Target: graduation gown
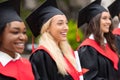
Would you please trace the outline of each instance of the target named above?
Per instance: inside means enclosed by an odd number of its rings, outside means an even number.
[[[38,49],[34,52],[33,53],[30,58],[30,61],[32,65],[34,74],[36,79],[34,80],[79,80],[79,76],[78,72],[74,71],[76,70],[70,65],[72,64],[68,64],[71,66],[69,70],[71,71],[69,75],[69,71],[68,74],[68,75],[63,76],[62,74],[58,72],[58,69],[56,64],[54,60],[50,54],[49,53],[49,52],[45,47],[41,46],[40,45],[39,49]],[[74,76],[78,79],[73,79],[73,77]]]
[[[116,28],[113,30],[113,34],[115,35],[116,40],[116,44],[118,51],[119,55],[120,53],[120,28]]]
[[[3,66],[0,62],[0,80],[34,80],[34,76],[32,72],[32,68],[30,63],[27,59],[21,58],[15,61],[11,61],[5,66]]]
[[[81,63],[82,68],[86,68],[90,70],[85,74],[84,75],[84,80],[120,80],[120,61],[118,57],[114,52],[110,50],[110,49],[106,44],[108,51],[106,49],[106,53],[104,53],[104,51],[100,49],[99,45],[93,40],[91,39],[85,39],[87,40],[83,41],[83,43],[79,46],[78,51]]]

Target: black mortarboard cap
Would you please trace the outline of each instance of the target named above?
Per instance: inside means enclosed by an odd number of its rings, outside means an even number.
[[[117,17],[120,12],[120,0],[116,0],[109,6],[108,7],[109,11],[112,17],[112,18],[117,15]]]
[[[98,14],[104,11],[107,11],[104,7],[99,4],[101,4],[101,0],[97,0],[93,2],[84,8],[79,11],[78,20],[78,27],[82,26],[83,24],[87,23],[94,17]]]
[[[22,20],[19,15],[20,15],[20,0],[10,0],[0,3],[0,31],[6,24],[7,23],[14,21],[22,21]]]
[[[60,11],[57,6],[56,0],[46,0],[43,4],[34,11],[26,18],[26,22],[27,22],[34,36],[37,37],[40,33],[41,28],[43,24],[49,20],[49,19],[55,15],[59,14],[63,14],[64,13]]]

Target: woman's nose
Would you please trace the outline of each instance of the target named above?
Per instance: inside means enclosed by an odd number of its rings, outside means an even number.
[[[109,18],[107,21],[107,24],[111,25],[111,20]]]
[[[65,24],[64,29],[67,29],[68,31],[68,26],[69,25]]]
[[[27,40],[27,35],[22,33],[19,35],[19,39],[23,40]]]

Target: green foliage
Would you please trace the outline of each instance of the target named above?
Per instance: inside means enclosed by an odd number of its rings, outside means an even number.
[[[81,30],[82,29],[77,28],[80,30],[78,30],[78,34],[80,37],[80,41],[77,41],[76,38],[77,27],[77,23],[73,20],[69,20],[68,26],[69,26],[68,36],[67,34],[68,41],[73,49],[74,50],[78,49],[77,48],[80,44],[83,39],[83,34]]]

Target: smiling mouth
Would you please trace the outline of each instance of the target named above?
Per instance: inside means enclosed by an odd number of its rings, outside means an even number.
[[[67,33],[66,32],[62,33],[64,32],[60,33],[63,35],[67,35]]]
[[[24,49],[25,45],[24,43],[17,43],[16,46],[21,49]]]

